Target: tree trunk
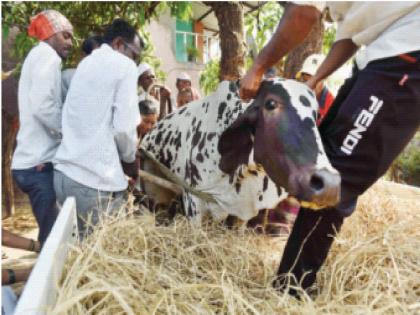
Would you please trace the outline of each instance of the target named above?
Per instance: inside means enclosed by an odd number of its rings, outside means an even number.
[[[305,59],[312,54],[316,53],[320,53],[322,49],[322,42],[324,30],[322,15],[314,25],[311,31],[306,38],[303,43],[298,46],[287,55],[284,71],[284,78],[294,78],[299,71]]]
[[[10,216],[14,213],[14,188],[12,176],[11,171],[11,165],[12,155],[14,148],[18,126],[18,117],[11,117],[4,112],[3,110],[2,115],[2,147],[3,151],[2,166],[2,199],[2,219],[6,218]]]
[[[205,2],[205,4],[213,8],[219,25],[220,36],[221,59],[220,64],[220,80],[237,80],[244,75],[245,56],[244,33],[244,17],[242,4],[238,2]]]

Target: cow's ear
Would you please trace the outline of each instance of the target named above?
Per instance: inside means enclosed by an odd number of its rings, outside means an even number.
[[[253,146],[253,133],[258,117],[258,107],[255,105],[251,105],[245,112],[236,119],[234,123],[223,132],[218,143],[218,150],[221,155],[221,158],[219,166],[222,171],[226,173],[232,174],[240,164],[247,164],[249,156]]]

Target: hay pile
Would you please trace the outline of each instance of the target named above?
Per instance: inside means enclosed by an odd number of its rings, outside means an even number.
[[[383,193],[379,183],[361,198],[356,214],[347,220],[331,252],[327,263],[318,276],[319,293],[315,296],[304,295],[302,301],[278,293],[271,286],[286,238],[272,238],[247,231],[231,231],[219,225],[209,223],[199,229],[193,228],[184,218],[177,218],[175,222],[167,226],[156,226],[154,215],[129,215],[107,221],[83,247],[72,249],[60,288],[56,305],[49,310],[49,314],[114,314],[118,313],[133,314],[367,314],[419,314],[420,307],[420,196],[402,200]]]

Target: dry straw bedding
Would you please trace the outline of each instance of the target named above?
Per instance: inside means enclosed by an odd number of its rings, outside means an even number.
[[[228,230],[220,225],[209,223],[200,228],[192,227],[186,219],[180,217],[167,226],[156,225],[154,216],[149,214],[141,215],[126,214],[117,218],[108,219],[82,247],[73,248],[67,262],[59,291],[56,305],[49,310],[51,314],[384,314],[420,314],[420,197],[400,199],[382,191],[381,184],[377,184],[360,199],[356,213],[347,220],[332,249],[327,262],[318,275],[316,295],[304,295],[301,301],[275,291],[271,285],[287,237],[272,238],[255,234],[249,231]]]

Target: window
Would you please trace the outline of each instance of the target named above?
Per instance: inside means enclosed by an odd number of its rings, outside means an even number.
[[[198,23],[176,20],[176,30],[175,34],[176,38],[176,60],[182,62],[190,62],[205,63],[219,55],[219,42],[217,37],[213,36],[203,28],[202,24]]]
[[[195,45],[195,37],[193,31],[193,22],[189,22],[181,21],[177,19],[176,22],[176,59],[182,62],[193,61],[189,60],[188,51],[191,55],[192,50],[196,48]]]

